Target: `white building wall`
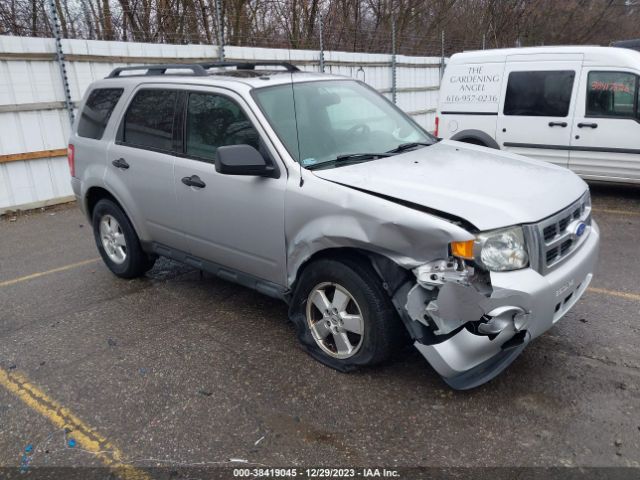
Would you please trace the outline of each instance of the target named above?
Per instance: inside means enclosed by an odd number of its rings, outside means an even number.
[[[31,208],[70,200],[72,195],[66,157],[49,157],[33,160],[3,162],[1,156],[66,148],[70,127],[67,113],[62,107],[64,96],[58,65],[54,58],[55,46],[54,39],[0,36],[0,213],[8,210]],[[217,46],[197,45],[176,45],[80,40],[64,40],[63,44],[72,100],[78,102],[91,82],[104,77],[115,67],[131,64],[143,64],[145,58],[153,59],[166,58],[168,62],[192,58],[196,61],[214,60],[218,58]],[[417,122],[429,130],[433,130],[440,75],[438,57],[410,57],[398,55],[397,60],[397,105],[413,116]],[[325,51],[325,71],[360,79],[391,98],[391,56],[387,54],[372,54]],[[227,46],[224,51],[228,60],[271,60],[290,61],[304,70],[319,71],[319,51],[239,47]]]

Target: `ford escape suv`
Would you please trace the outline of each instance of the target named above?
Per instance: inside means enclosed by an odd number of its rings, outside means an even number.
[[[73,188],[79,204],[92,223],[97,247],[108,268],[123,279],[143,275],[162,255],[286,301],[302,345],[309,354],[326,365],[344,371],[381,362],[408,338],[452,388],[468,389],[488,381],[509,365],[531,340],[546,331],[576,303],[592,279],[599,243],[599,229],[591,217],[590,194],[584,181],[565,168],[507,153],[453,141],[437,141],[385,98],[361,82],[338,76],[301,72],[291,64],[215,63],[118,68],[88,89],[70,139],[69,158]]]

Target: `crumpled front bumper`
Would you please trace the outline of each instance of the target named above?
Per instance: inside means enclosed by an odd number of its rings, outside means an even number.
[[[600,237],[599,229],[594,220],[589,235],[580,249],[562,264],[544,276],[530,268],[511,272],[491,272],[491,282],[495,295],[501,291],[509,291],[509,304],[525,309],[528,313],[519,327],[521,341],[507,343],[518,332],[513,328],[505,329],[494,338],[474,334],[465,329],[444,342],[433,345],[426,345],[416,342],[415,346],[450,386],[457,389],[468,389],[473,388],[492,379],[508,366],[519,354],[530,340],[539,336],[550,328],[571,309],[587,288],[592,278],[598,256]]]

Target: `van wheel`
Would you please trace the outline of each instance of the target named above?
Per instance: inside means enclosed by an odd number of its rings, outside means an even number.
[[[291,320],[295,324],[299,340],[308,353],[322,363],[340,371],[349,371],[361,366],[368,366],[383,362],[404,341],[406,333],[378,277],[371,267],[363,261],[348,259],[342,261],[332,260],[319,260],[307,266],[303,272],[296,288],[290,313]]]
[[[95,206],[92,220],[94,236],[98,250],[104,262],[111,271],[116,275],[123,278],[133,278],[141,276],[154,266],[155,259],[148,256],[141,248],[139,239],[127,217],[119,206],[109,199],[102,199]]]

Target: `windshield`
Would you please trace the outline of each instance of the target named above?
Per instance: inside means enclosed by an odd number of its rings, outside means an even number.
[[[322,163],[335,161],[338,157],[365,153],[388,152],[408,143],[432,144],[435,140],[377,92],[356,81],[333,80],[295,83],[262,88],[254,90],[254,97],[275,131],[295,160],[307,167],[317,166]]]

